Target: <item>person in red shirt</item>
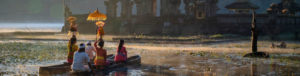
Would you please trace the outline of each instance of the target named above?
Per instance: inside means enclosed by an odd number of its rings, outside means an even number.
[[[119,46],[118,47],[116,56],[114,60],[116,63],[126,63],[127,57],[127,52],[125,47],[124,46],[124,40],[120,40]]]
[[[107,54],[106,56],[106,51],[103,47],[104,45],[104,41],[100,39],[101,40],[96,41],[94,44],[94,46],[96,50],[96,56],[94,61],[96,69],[100,69],[101,70],[105,68],[106,66],[106,58]],[[98,47],[97,45],[98,42]]]

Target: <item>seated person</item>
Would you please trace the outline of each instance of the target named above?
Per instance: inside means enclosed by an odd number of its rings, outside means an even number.
[[[85,50],[85,51],[88,55],[91,61],[94,61],[95,52],[96,52],[95,48],[92,46],[91,45],[91,41],[89,41],[87,42],[87,46]]]
[[[101,70],[105,69],[106,65],[106,58],[107,54],[106,56],[106,51],[103,47],[104,45],[104,41],[100,39],[101,40],[96,41],[94,44],[94,46],[96,50],[96,56],[94,61],[96,69],[100,69]],[[98,47],[97,45],[98,42]]]
[[[76,52],[75,52],[74,56],[74,60],[72,65],[71,66],[72,71],[77,72],[87,72],[91,71],[90,67],[91,68],[90,60],[88,56],[85,52],[85,46],[84,44],[80,44],[80,47],[78,51]]]
[[[124,45],[124,40],[120,40],[119,47],[118,47],[116,56],[114,60],[116,63],[126,63],[127,57],[127,53],[126,48],[122,45]]]

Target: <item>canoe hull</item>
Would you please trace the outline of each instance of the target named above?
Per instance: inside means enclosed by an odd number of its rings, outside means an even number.
[[[61,74],[71,71],[71,64],[66,63],[62,64],[49,66],[44,66],[39,68],[39,74],[42,75],[58,74]],[[132,56],[128,58],[127,63],[123,64],[122,63],[118,64],[113,63],[106,68],[107,69],[112,69],[120,67],[123,67],[129,65],[137,65],[141,64],[141,57],[138,55],[134,56]],[[114,56],[113,55],[109,55],[108,58],[108,60],[113,60]]]

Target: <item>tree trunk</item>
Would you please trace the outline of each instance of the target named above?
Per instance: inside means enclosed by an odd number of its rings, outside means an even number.
[[[255,14],[255,10],[252,10],[252,25],[251,29],[252,35],[251,39],[252,45],[252,52],[255,53],[257,52],[257,39],[258,37],[256,27],[256,23]]]

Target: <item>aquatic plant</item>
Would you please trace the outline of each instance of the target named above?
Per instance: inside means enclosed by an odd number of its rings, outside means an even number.
[[[66,56],[63,56],[66,54],[67,50],[66,46],[62,44],[58,44],[42,43],[25,43],[17,42],[14,42],[10,43],[0,43],[0,48],[1,52],[0,57],[0,64],[5,64],[16,63],[14,64],[32,62],[37,62],[37,63],[42,61],[53,60],[62,59]]]
[[[221,34],[217,34],[209,36],[211,38],[220,38],[225,37]]]

